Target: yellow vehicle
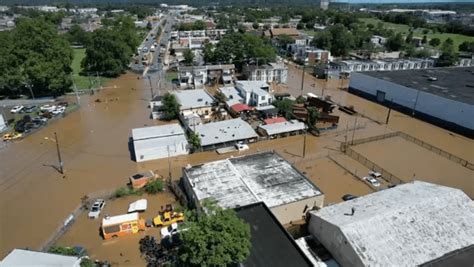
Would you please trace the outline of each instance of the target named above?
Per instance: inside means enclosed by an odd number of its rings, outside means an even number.
[[[22,134],[20,133],[13,132],[15,133],[8,133],[4,135],[3,136],[3,141],[12,141],[18,139],[22,137]]]
[[[184,221],[184,215],[185,214],[172,211],[165,211],[167,212],[162,212],[152,220],[155,226],[166,226],[170,225],[174,223],[180,223]]]

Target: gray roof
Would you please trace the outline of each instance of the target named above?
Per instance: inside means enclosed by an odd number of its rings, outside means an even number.
[[[230,70],[235,69],[235,65],[233,64],[220,64],[216,65],[212,65],[196,66],[183,66],[179,67],[179,71],[184,71],[203,70]]]
[[[338,227],[354,252],[365,266],[415,266],[439,257],[452,251],[474,244],[474,202],[460,190],[419,181],[415,181],[345,202],[323,208],[319,211],[311,211],[312,215]],[[355,213],[350,217],[352,207]]]
[[[265,152],[261,153],[211,162],[185,169],[186,175],[190,182],[197,197],[200,201],[210,197],[215,200],[219,206],[226,208],[232,208],[262,201],[269,207],[273,207],[305,199],[311,197],[322,195],[322,192],[288,162],[274,152]]]
[[[304,123],[297,120],[293,120],[289,121],[277,123],[274,123],[266,125],[260,125],[259,127],[265,130],[268,135],[272,135],[285,133],[302,130],[306,129],[306,127]]]
[[[167,124],[169,125],[154,126],[138,128],[132,129],[132,134],[133,140],[138,140],[163,137],[169,136],[180,135],[184,134],[184,130],[182,128],[179,124]]]
[[[381,79],[412,88],[453,100],[466,103],[474,106],[474,67],[451,67],[449,68],[439,68],[419,70],[405,70],[386,72],[361,72],[362,74]],[[435,81],[429,81],[430,76],[438,79]]]
[[[241,97],[239,93],[235,87],[231,86],[233,87],[223,87],[219,89],[226,97],[226,103],[229,107],[235,104],[242,103],[244,102],[243,98]]]
[[[257,135],[250,125],[241,119],[237,118],[235,119],[227,120],[199,125],[195,126],[192,130],[200,134],[201,141],[201,145],[205,146],[223,143],[248,139],[255,138],[257,137]]]
[[[40,252],[21,249],[15,249],[7,255],[0,263],[0,266],[4,267],[11,266],[23,266],[48,267],[52,266],[65,267],[80,267],[80,259],[75,256],[67,256]]]
[[[252,93],[252,92],[260,96],[269,94],[268,92],[260,88],[265,87],[269,87],[269,86],[266,82],[262,81],[237,81],[236,84],[237,87],[248,93]]]
[[[191,90],[175,91],[173,93],[176,97],[178,101],[181,105],[180,109],[185,110],[195,108],[209,107],[213,105],[214,100],[205,89],[196,89],[195,90]]]

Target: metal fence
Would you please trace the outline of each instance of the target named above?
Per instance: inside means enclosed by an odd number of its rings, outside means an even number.
[[[386,134],[380,135],[364,138],[354,140],[341,143],[340,148],[341,151],[345,152],[349,146],[358,145],[365,143],[372,142],[385,139],[388,138],[394,137],[398,135],[398,132],[392,132]]]
[[[92,200],[99,198],[108,199],[112,197],[116,189],[109,189],[107,190],[103,190],[91,193],[85,196],[81,199],[81,203],[74,208],[74,209],[65,219],[55,230],[51,236],[40,246],[40,251],[47,252],[50,247],[56,243],[59,238],[67,232],[81,214],[88,209]]]
[[[414,143],[439,155],[444,157],[471,170],[474,170],[474,163],[472,163],[466,160],[438,148],[423,141],[419,139],[402,132],[398,132],[398,135],[406,140]]]

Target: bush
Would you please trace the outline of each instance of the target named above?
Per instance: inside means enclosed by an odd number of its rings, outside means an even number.
[[[87,257],[83,258],[82,258],[80,263],[80,267],[94,267],[95,265],[93,261],[89,258],[85,258]]]
[[[122,187],[122,188],[117,189],[114,194],[114,197],[118,198],[123,197],[129,194],[128,193],[129,189],[128,191],[127,189]]]
[[[75,249],[71,247],[53,246],[48,249],[49,254],[50,253],[51,253],[63,255],[70,256],[76,256],[78,255]]]
[[[145,192],[147,192],[149,194],[156,194],[160,192],[164,191],[164,184],[162,180],[153,180],[155,181],[148,182],[145,187]]]

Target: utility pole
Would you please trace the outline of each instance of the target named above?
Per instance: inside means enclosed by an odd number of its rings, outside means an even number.
[[[417,104],[420,91],[418,90],[417,89],[417,93],[414,105],[412,111],[412,116],[413,118],[415,114],[416,106]]]
[[[147,76],[147,77],[149,81],[151,94],[151,98],[152,100],[154,96],[153,89],[153,88],[150,75]]]
[[[305,64],[303,64],[302,73],[301,88],[301,96],[303,96],[304,84],[304,80],[305,68]]]
[[[35,96],[33,92],[31,83],[29,82],[28,81],[27,86],[30,92],[32,99],[35,100]]]
[[[73,74],[71,74],[72,84],[73,82],[73,88],[76,96],[77,102],[77,103],[80,107],[80,96],[78,94],[76,85],[74,79]]]
[[[391,101],[387,115],[386,120],[386,124],[388,124],[390,116],[391,111],[393,106],[393,99],[392,97]]]
[[[169,149],[169,145],[167,145],[168,158],[168,162],[169,178],[169,183],[171,184],[172,179],[171,166],[170,153]]]
[[[56,131],[55,133],[54,131],[55,140],[57,151],[59,167],[59,172],[62,174],[64,174],[63,165],[64,165],[62,160],[59,146],[59,141],[57,135]]]
[[[303,150],[303,158],[305,158],[306,146],[306,137],[307,133],[305,129],[304,135]]]
[[[353,145],[354,138],[357,125],[357,122],[358,116],[356,116],[355,119],[353,132],[351,140],[351,145]]]

